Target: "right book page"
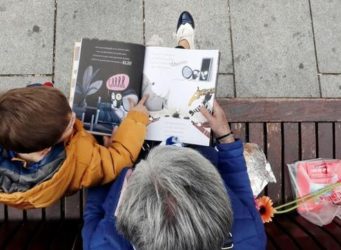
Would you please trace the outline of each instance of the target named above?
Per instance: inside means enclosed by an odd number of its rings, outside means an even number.
[[[146,140],[161,141],[166,139],[171,136],[176,136],[181,142],[190,144],[203,145],[209,145],[210,141],[211,130],[206,120],[200,112],[199,107],[204,106],[211,111],[212,110],[215,93],[219,60],[219,50],[192,50],[171,48],[155,47],[147,47],[145,55],[143,79],[143,93],[149,95],[146,105],[150,113],[151,121],[148,127]]]

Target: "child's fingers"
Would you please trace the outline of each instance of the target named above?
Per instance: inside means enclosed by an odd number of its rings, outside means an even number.
[[[130,106],[129,110],[133,108],[136,104],[132,98],[128,98],[129,104],[129,108]]]
[[[143,96],[139,102],[138,105],[144,105],[147,100],[149,96],[148,94],[147,94]]]

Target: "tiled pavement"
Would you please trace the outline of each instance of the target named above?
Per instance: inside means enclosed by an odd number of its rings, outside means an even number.
[[[26,85],[31,82],[53,80],[67,95],[71,71],[73,43],[84,37],[110,39],[173,47],[175,42],[174,36],[177,19],[182,10],[188,10],[193,14],[196,24],[196,44],[199,49],[219,49],[221,53],[220,69],[217,96],[226,97],[341,97],[341,0],[214,0],[210,1],[198,0],[194,1],[166,0],[0,0],[0,90]]]

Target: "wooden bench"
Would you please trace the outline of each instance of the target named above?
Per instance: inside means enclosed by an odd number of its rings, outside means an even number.
[[[262,147],[268,158],[277,179],[277,183],[271,184],[265,189],[264,194],[270,196],[277,205],[293,199],[286,164],[300,160],[320,157],[327,158],[341,158],[341,99],[218,99],[229,115],[232,128],[239,137],[243,140],[256,143]],[[82,242],[80,233],[85,197],[85,191],[80,191],[72,196],[64,198],[49,208],[23,211],[0,205],[0,249],[81,249]],[[295,213],[283,216],[276,216],[273,223],[266,224],[266,230],[268,237],[268,249],[341,249],[341,219],[336,219],[328,226],[318,227],[308,222]]]
[[[228,111],[229,119],[232,123],[232,128],[243,140],[256,143],[262,147],[267,156],[276,177],[277,183],[270,183],[263,193],[270,196],[276,205],[282,204],[293,199],[290,180],[288,174],[287,164],[300,160],[310,159],[319,157],[324,158],[334,158],[341,159],[341,99],[232,99],[228,100],[221,100],[224,109]],[[322,227],[315,226],[295,213],[276,217],[273,222],[266,224],[266,230],[268,237],[268,249],[341,249],[341,219],[336,219],[329,225]]]

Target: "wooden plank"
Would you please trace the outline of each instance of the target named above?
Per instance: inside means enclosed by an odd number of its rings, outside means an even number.
[[[12,221],[16,221],[16,220],[20,221],[24,219],[24,210],[19,209],[11,207],[8,206],[7,209],[8,220]]]
[[[299,216],[292,216],[292,217],[295,221],[297,223],[310,235],[315,238],[318,243],[320,244],[323,249],[341,249],[341,245],[335,240],[333,236],[332,236],[326,232],[320,227],[313,224],[304,219],[303,217]]]
[[[31,240],[28,246],[27,247],[28,250],[35,250],[42,249],[40,250],[49,249],[55,236],[56,235],[60,233],[60,229],[61,227],[62,221],[56,220],[58,221],[43,221],[40,226],[36,231],[36,233]]]
[[[278,249],[278,247],[277,249],[273,242],[273,240],[269,238],[269,237],[268,235],[267,248],[265,249],[270,250],[274,250]]]
[[[341,159],[341,122],[336,122],[335,125],[334,135],[335,149],[335,158],[337,159]]]
[[[285,202],[292,201],[294,198],[293,192],[292,192],[290,179],[289,172],[287,164],[290,164],[295,162],[299,160],[299,130],[298,123],[284,123],[283,126],[283,130],[284,135],[283,139],[284,157],[284,163],[282,171],[282,179],[283,187],[284,195],[283,193],[284,201]]]
[[[266,152],[265,145],[265,139],[264,130],[265,126],[264,123],[249,123],[248,125],[249,131],[248,135],[249,141],[250,143],[254,143],[258,145],[263,152]],[[266,195],[267,193],[267,187],[265,187],[265,189],[258,195],[261,196]]]
[[[334,223],[340,227],[339,231],[340,229],[341,231],[341,218],[337,217],[335,217],[333,221],[333,223]]]
[[[244,142],[246,142],[246,132],[247,134],[246,128],[246,124],[244,123],[231,123],[231,129],[235,135],[235,137],[240,139]]]
[[[0,204],[0,223],[5,221],[6,219],[6,209],[7,209],[5,205],[4,204]]]
[[[218,98],[218,101],[222,107],[229,116],[229,122],[280,122],[284,121],[289,122],[304,122],[327,121],[341,121],[341,99],[307,99],[301,98],[297,99],[285,98],[241,98]]]
[[[79,192],[77,192],[71,196],[65,197],[64,209],[65,211],[65,218],[68,219],[82,219],[82,215],[81,206],[82,208],[81,201],[81,192],[77,191]]]
[[[304,160],[312,159],[316,158],[317,154],[316,153],[316,130],[315,123],[311,123],[305,122],[306,123],[301,123],[301,159]]]
[[[329,234],[333,236],[333,237],[340,245],[341,247],[341,228],[337,223],[333,222],[329,224],[322,227],[323,229],[324,230],[329,233]]]
[[[26,216],[27,220],[42,220],[43,218],[43,209],[28,209],[30,210],[26,210]]]
[[[312,249],[310,250],[316,249],[320,249],[317,245],[317,243],[303,230],[296,224],[285,215],[281,215],[283,216],[276,216],[274,220],[274,222],[278,224],[281,229],[286,232],[287,235],[290,235],[290,238],[294,240],[297,245],[299,245],[301,249]]]
[[[54,235],[54,238],[51,245],[51,250],[64,249],[72,249],[75,243],[78,236],[78,234],[81,229],[81,221],[69,220],[65,220],[62,225],[58,233],[59,234]]]
[[[59,201],[58,201],[50,206],[46,208],[45,209],[45,214],[46,220],[57,220],[61,219],[63,214],[62,211],[62,203],[60,199]]]
[[[7,244],[15,234],[15,233],[21,225],[22,221],[7,221],[2,224],[1,223],[0,232],[0,249],[5,249],[5,247]]]
[[[31,221],[29,222],[25,221],[15,233],[15,234],[11,240],[7,243],[6,248],[6,249],[10,250],[11,249],[15,250],[16,249],[26,249],[27,246],[32,239],[36,232],[36,230],[42,222],[38,221]]]
[[[299,249],[296,243],[284,232],[277,226],[276,227],[275,223],[269,223],[265,225],[265,229],[268,236],[274,239],[273,243],[277,244],[276,245],[276,249],[281,249],[285,250],[290,249],[290,250],[295,249]]]
[[[268,194],[274,202],[274,205],[282,204],[282,165],[282,146],[281,123],[266,123],[266,130],[267,136],[266,140],[267,144],[266,149],[267,147],[267,157],[276,178],[277,183],[268,183]]]
[[[255,143],[260,146],[260,147],[264,152],[264,123],[249,123],[249,142],[254,143]]]
[[[82,248],[83,243],[82,240],[81,232],[80,231],[78,235],[77,235],[76,239],[72,248],[72,250],[81,250]]]
[[[331,123],[318,123],[318,157],[323,158],[327,158],[332,159],[333,157],[333,124]]]

